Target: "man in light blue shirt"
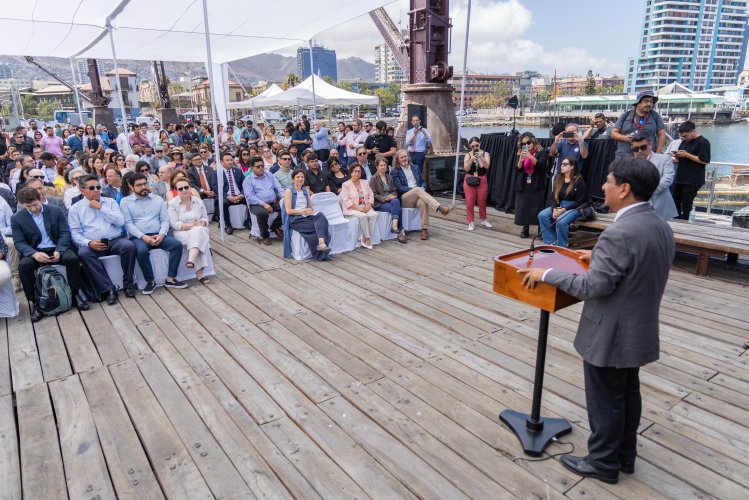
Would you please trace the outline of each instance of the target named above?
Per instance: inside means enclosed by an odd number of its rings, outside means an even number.
[[[271,245],[268,221],[271,213],[275,212],[280,213],[280,202],[283,198],[284,190],[274,175],[265,171],[262,157],[256,156],[251,158],[250,163],[253,172],[246,177],[243,183],[243,190],[250,212],[256,216],[261,235],[259,241],[266,245]],[[281,227],[281,216],[276,216],[271,228],[279,237],[283,237],[283,231]]]
[[[120,205],[124,218],[125,227],[136,249],[136,258],[147,283],[142,293],[149,296],[155,288],[154,275],[150,259],[150,251],[157,248],[169,252],[169,257],[168,271],[165,286],[169,288],[186,288],[187,284],[176,279],[178,269],[182,254],[182,244],[175,238],[167,235],[170,225],[166,205],[160,197],[151,194],[146,176],[141,173],[136,173],[131,179],[133,194],[123,199]]]
[[[322,121],[316,121],[313,126],[312,141],[312,149],[321,162],[326,162],[328,159],[330,148],[328,129],[324,126]]]
[[[134,297],[133,282],[136,251],[134,243],[123,236],[124,217],[117,203],[114,199],[101,196],[101,187],[95,175],[87,175],[80,180],[81,190],[85,199],[73,205],[67,216],[73,241],[78,247],[78,256],[100,295],[106,295],[108,305],[113,305],[118,301],[116,288],[99,257],[111,255],[119,255],[123,273],[122,280],[125,294],[129,299]]]
[[[405,142],[412,163],[418,166],[419,171],[423,170],[426,149],[428,144],[431,144],[432,139],[431,134],[426,128],[421,126],[419,116],[415,115],[411,119],[412,127],[406,132]]]

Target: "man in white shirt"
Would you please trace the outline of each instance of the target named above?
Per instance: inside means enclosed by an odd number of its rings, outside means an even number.
[[[412,127],[406,133],[405,142],[410,158],[411,162],[419,168],[419,172],[423,170],[425,154],[428,144],[431,144],[432,139],[431,134],[426,128],[421,126],[419,116],[415,115],[411,119]]]
[[[349,166],[357,161],[356,152],[358,148],[363,147],[369,135],[362,127],[362,121],[358,119],[354,121],[352,126],[353,130],[347,134],[345,140],[348,159],[347,162],[347,166]]]

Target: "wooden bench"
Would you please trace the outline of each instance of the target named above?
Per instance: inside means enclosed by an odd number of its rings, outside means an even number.
[[[731,264],[735,264],[738,260],[738,255],[749,255],[749,230],[745,229],[704,223],[690,223],[686,221],[673,219],[668,222],[674,233],[677,251],[698,255],[696,270],[697,275],[707,275],[710,257],[721,257]],[[614,214],[598,214],[597,220],[589,222],[578,221],[574,223],[580,228],[586,228],[602,230],[613,222]],[[581,248],[592,247],[595,243],[597,236],[586,233],[586,235],[571,240],[571,246],[576,246]]]

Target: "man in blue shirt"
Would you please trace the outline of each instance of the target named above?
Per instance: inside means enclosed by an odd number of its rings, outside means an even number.
[[[419,116],[415,115],[411,119],[412,127],[406,132],[405,142],[410,158],[411,163],[416,165],[421,173],[423,169],[427,145],[431,143],[432,139],[431,134],[426,128],[421,126]]]
[[[182,254],[182,244],[175,238],[167,235],[170,225],[166,205],[160,197],[151,194],[147,178],[141,173],[136,173],[131,179],[133,194],[123,199],[120,205],[124,217],[125,227],[136,248],[136,258],[147,283],[142,293],[149,296],[155,288],[154,275],[150,260],[150,251],[157,248],[167,251],[169,255],[168,271],[165,286],[169,288],[186,288],[187,284],[176,279],[178,269]]]
[[[268,221],[271,213],[275,212],[280,213],[280,202],[283,198],[284,190],[274,175],[265,171],[262,157],[256,156],[249,160],[253,172],[244,179],[243,189],[250,211],[257,219],[261,235],[258,241],[266,245],[271,245]],[[283,237],[283,231],[281,227],[281,219],[280,215],[275,218],[271,228],[279,237]]]
[[[39,192],[31,187],[20,189],[17,197],[19,204],[23,206],[24,210],[19,209],[11,218],[11,229],[16,250],[21,256],[18,267],[20,280],[27,300],[34,305],[31,317],[32,323],[43,319],[43,313],[36,307],[35,286],[35,271],[42,266],[60,264],[66,267],[67,280],[73,296],[73,302],[81,310],[89,310],[89,306],[85,300],[77,300],[77,293],[81,286],[81,269],[78,257],[71,244],[71,234],[63,210],[55,206],[43,204]]]
[[[550,155],[558,157],[554,171],[555,175],[559,171],[558,167],[564,159],[569,158],[575,159],[581,174],[583,171],[584,161],[588,156],[588,147],[578,129],[578,125],[574,123],[568,123],[565,127],[564,131],[556,136],[554,141],[550,148]]]
[[[73,242],[78,246],[78,256],[100,295],[106,295],[108,305],[114,305],[118,299],[116,289],[99,257],[111,255],[119,255],[123,274],[122,278],[125,295],[129,298],[134,298],[133,281],[136,252],[134,243],[123,236],[124,217],[115,199],[101,196],[101,187],[95,175],[87,175],[80,180],[81,190],[85,199],[72,206],[68,218]]]
[[[75,133],[68,138],[68,145],[70,148],[70,153],[72,157],[78,151],[83,151],[83,146],[82,137],[84,130],[82,127],[76,127]]]

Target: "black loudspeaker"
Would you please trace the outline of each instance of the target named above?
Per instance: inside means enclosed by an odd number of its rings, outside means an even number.
[[[411,121],[413,116],[419,116],[421,126],[428,129],[427,118],[427,107],[422,105],[414,104],[407,104],[408,118],[407,122],[409,130],[413,126]]]
[[[519,101],[517,95],[513,95],[513,96],[509,98],[507,102],[507,106],[513,109],[517,109],[519,104]]]

